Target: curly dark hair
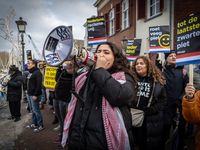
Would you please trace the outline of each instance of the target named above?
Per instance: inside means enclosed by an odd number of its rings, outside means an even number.
[[[135,85],[137,85],[138,79],[136,74],[134,73],[136,72],[132,72],[131,69],[130,63],[129,61],[123,53],[123,51],[113,43],[111,42],[104,42],[100,44],[99,44],[96,49],[96,52],[100,46],[103,45],[108,45],[111,49],[113,53],[114,57],[114,62],[112,67],[118,70],[119,71],[125,71],[123,72],[127,73],[132,76],[133,79],[135,83]]]
[[[154,79],[155,82],[161,82],[159,83],[163,85],[166,84],[166,81],[164,76],[160,70],[159,70],[157,66],[152,63],[152,62],[148,57],[144,56],[139,56],[139,58],[138,56],[134,62],[133,61],[132,70],[133,72],[138,75],[136,71],[136,68],[135,67],[138,59],[143,59],[143,60],[147,67],[147,76]]]

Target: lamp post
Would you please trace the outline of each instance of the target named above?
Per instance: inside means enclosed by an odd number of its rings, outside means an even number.
[[[22,56],[21,69],[23,73],[24,59],[24,45],[25,45],[24,41],[24,37],[23,33],[25,33],[27,23],[25,22],[27,21],[23,21],[22,17],[18,18],[21,20],[15,21],[17,25],[19,35],[20,34],[21,34],[21,38],[22,52]],[[23,103],[27,103],[28,102],[26,96],[26,94],[23,90]]]
[[[122,46],[124,54],[126,55],[127,42],[128,41],[125,37],[124,35],[124,37],[121,41]]]

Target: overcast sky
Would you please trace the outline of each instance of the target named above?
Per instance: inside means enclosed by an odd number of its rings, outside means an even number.
[[[92,5],[97,1],[95,0],[0,0],[0,19],[5,19],[8,9],[12,5],[16,14],[10,25],[10,31],[14,31],[12,37],[17,46],[17,34],[18,30],[15,21],[19,20],[19,16],[23,18],[23,20],[27,22],[26,33],[30,35],[38,49],[42,54],[43,45],[46,38],[49,33],[56,27],[62,25],[68,26],[72,26],[73,34],[74,39],[79,39],[83,40],[85,35],[85,28],[82,26],[86,23],[87,19],[93,15],[97,15],[97,8]],[[6,40],[0,37],[0,51],[8,51],[12,49],[12,44]],[[26,35],[24,35],[25,41],[25,50],[30,49],[34,52],[34,49],[30,41]],[[0,35],[5,35],[0,30]]]

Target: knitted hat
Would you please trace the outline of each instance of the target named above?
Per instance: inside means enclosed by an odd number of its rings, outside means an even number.
[[[176,53],[176,50],[170,50],[170,53],[165,53],[165,60],[166,60],[168,56],[172,53]]]
[[[15,70],[16,72],[19,71],[19,68],[14,65],[12,67],[11,65],[9,72],[10,74],[14,72]]]

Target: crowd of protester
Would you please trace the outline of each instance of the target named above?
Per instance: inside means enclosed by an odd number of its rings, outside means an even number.
[[[97,62],[91,67],[82,68],[73,61],[66,61],[64,65],[58,66],[57,72],[55,78],[56,83],[55,90],[49,92],[49,103],[52,107],[55,113],[55,118],[52,124],[59,122],[59,125],[53,130],[59,130],[59,136],[53,141],[58,149],[68,145],[68,150],[75,149],[121,149],[128,150],[138,146],[140,150],[164,150],[167,143],[171,140],[170,135],[171,127],[176,133],[177,139],[173,139],[172,145],[172,149],[181,150],[186,147],[185,138],[193,134],[193,125],[200,125],[200,65],[195,63],[194,72],[194,84],[189,83],[189,76],[183,66],[176,66],[176,51],[171,49],[170,53],[165,53],[165,62],[163,66],[159,64],[158,68],[147,56],[139,56],[134,62],[130,63],[122,51],[114,44],[110,42],[105,42],[98,45],[96,49]],[[10,68],[11,80],[3,84],[8,87],[7,99],[9,102],[9,106],[11,115],[8,119],[16,122],[20,120],[20,102],[22,95],[22,87],[27,94],[29,111],[32,113],[32,123],[26,126],[27,130],[33,128],[33,132],[39,132],[44,129],[43,122],[43,118],[40,109],[44,109],[44,106],[47,102],[47,96],[44,81],[45,70],[43,62],[38,62],[35,60],[30,60],[27,65],[23,74],[16,66],[12,65]],[[144,115],[144,119],[140,127],[132,127],[132,118],[130,108],[142,110]],[[196,149],[200,150],[200,128],[198,128],[198,132],[195,139],[196,145]],[[174,119],[178,113],[180,115],[178,119],[179,123],[177,124]]]

